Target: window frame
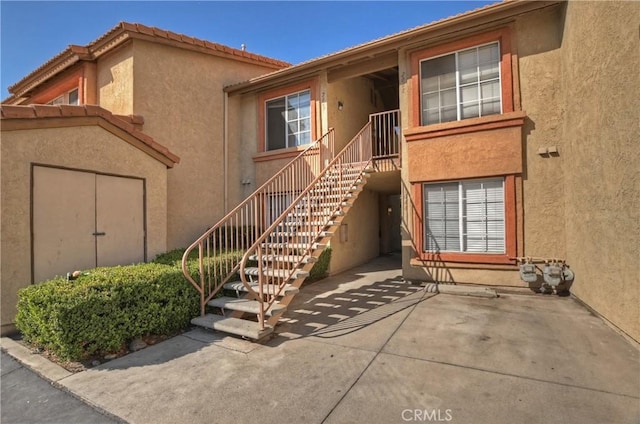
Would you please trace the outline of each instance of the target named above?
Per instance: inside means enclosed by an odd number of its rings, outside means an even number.
[[[470,179],[442,182],[436,182],[422,183],[423,197],[423,209],[430,209],[430,204],[427,200],[428,187],[433,187],[443,192],[444,186],[455,186],[455,229],[450,233],[446,222],[451,221],[446,205],[452,202],[447,202],[445,190],[444,217],[434,222],[444,222],[444,232],[445,244],[443,249],[428,250],[429,244],[428,236],[430,232],[429,223],[433,221],[428,217],[428,212],[425,212],[423,222],[423,238],[426,242],[422,249],[427,253],[431,252],[477,254],[506,254],[505,207],[505,179],[503,177],[493,178]],[[502,249],[498,251],[477,251],[469,250],[470,240],[474,239],[470,235],[470,224],[479,221],[469,219],[470,204],[469,199],[464,197],[465,185],[470,184],[499,184],[500,199],[498,203],[502,205],[497,217],[502,225],[501,236]],[[446,243],[447,239],[452,239],[451,235],[455,235],[458,250],[452,249],[447,249]],[[484,210],[491,203],[485,198],[482,204]],[[485,244],[487,237],[490,233],[484,232]],[[486,186],[483,190],[489,190]]]
[[[311,109],[311,89],[305,89],[303,90],[294,92],[264,100],[265,116],[265,131],[264,135],[265,141],[265,151],[272,151],[308,145],[313,142],[312,138],[311,120],[312,122]],[[269,149],[269,127],[268,104],[282,99],[284,100],[284,110],[285,114],[284,127],[285,131],[284,138],[284,147]],[[309,99],[309,116],[300,118],[299,109],[298,107],[298,116],[294,119],[290,119],[288,106],[290,97],[298,96],[308,93]],[[289,138],[291,135],[295,136],[300,134],[304,131],[298,131],[293,133],[289,133],[289,124],[293,122],[299,122],[304,119],[309,119],[309,128],[304,133],[309,132],[309,142],[304,144],[289,145]]]
[[[516,185],[516,175],[511,175],[479,177],[475,178],[441,181],[431,181],[417,182],[413,184],[413,193],[415,209],[414,236],[417,257],[421,260],[437,260],[445,262],[500,264],[513,264],[516,256],[517,248],[516,234],[517,230],[516,216],[517,212]],[[504,243],[505,249],[504,253],[497,253],[489,252],[485,253],[473,252],[438,251],[426,251],[427,244],[425,240],[426,228],[426,218],[424,208],[424,185],[429,184],[440,184],[456,182],[493,180],[503,177],[504,221]]]
[[[511,30],[509,26],[499,29],[443,44],[415,51],[410,54],[411,70],[412,102],[411,127],[423,129],[427,131],[443,126],[459,125],[464,126],[470,122],[480,122],[493,119],[498,116],[514,111],[514,97],[511,43]],[[498,41],[500,60],[499,67],[501,98],[501,113],[488,115],[482,117],[461,119],[440,123],[422,125],[421,64],[425,60],[433,59],[468,49],[490,44]]]
[[[501,88],[502,74],[500,67],[500,41],[493,41],[486,43],[461,49],[451,52],[432,57],[419,59],[419,70],[420,114],[420,125],[423,126],[454,122],[477,118],[502,114],[502,90],[500,90],[499,101],[499,112],[482,115],[482,102],[484,99],[481,94],[481,88],[483,84],[492,81],[497,81]],[[423,89],[423,66],[425,62],[443,58],[449,56],[453,56],[454,60],[454,77],[455,103],[456,119],[448,121],[442,121],[442,106],[439,107],[440,122],[424,123],[424,113],[427,109],[424,104],[424,95],[430,94]],[[498,50],[498,76],[484,81],[480,80],[480,75],[478,72],[478,80],[471,83],[466,83],[462,82],[461,73],[460,54],[466,52],[473,50],[477,53],[481,48],[496,45]],[[478,106],[478,116],[468,117],[466,118],[462,116],[465,103],[470,103],[462,101],[462,90],[467,87],[475,87],[478,95],[477,99],[474,101]],[[440,94],[443,90],[429,92],[432,94],[436,93]]]
[[[80,96],[79,88],[76,87],[56,97],[47,103],[47,105],[80,105],[80,101],[79,94]],[[77,98],[76,103],[70,103],[70,94],[74,92],[75,90]]]
[[[311,143],[317,140],[318,136],[317,114],[318,86],[318,78],[314,78],[302,82],[274,89],[264,92],[259,95],[257,104],[259,121],[257,138],[258,144],[257,148],[258,156],[254,157],[254,161],[259,161],[292,157],[298,154],[299,150],[306,148],[307,145],[288,147],[271,150],[267,150],[267,142],[266,131],[267,129],[266,102],[282,97],[308,90],[310,91],[310,121],[311,125],[310,140]]]

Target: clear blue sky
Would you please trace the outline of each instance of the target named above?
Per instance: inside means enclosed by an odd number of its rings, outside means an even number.
[[[15,83],[71,44],[86,45],[122,21],[140,23],[239,48],[244,42],[248,51],[287,61],[295,64],[417,26],[496,2],[494,1],[411,1],[407,2],[359,1],[352,2],[342,1],[321,2],[317,1],[262,1],[258,2],[240,1],[140,1],[136,2],[114,1],[107,2],[91,1],[45,1],[37,2],[0,0],[0,46],[2,98],[8,97],[7,87]]]

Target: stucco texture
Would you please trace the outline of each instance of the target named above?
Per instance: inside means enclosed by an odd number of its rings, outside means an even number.
[[[580,2],[576,1],[519,16],[512,22],[514,66],[514,105],[526,114],[522,135],[522,153],[523,165],[517,201],[522,204],[523,220],[518,222],[518,252],[523,256],[564,259],[577,276],[570,287],[572,293],[635,340],[640,340],[640,201],[640,178],[638,137],[640,101],[640,49],[637,23],[640,17],[640,2]],[[524,286],[515,270],[492,269],[488,266],[456,266],[435,261],[421,265],[415,261],[413,205],[408,166],[412,161],[420,162],[409,149],[410,158],[403,156],[403,268],[406,278],[431,279],[446,282],[517,286]],[[411,110],[411,82],[401,79],[401,107],[403,111],[403,129],[411,126],[406,112]],[[400,75],[410,74],[406,54],[401,50]],[[554,151],[550,154],[540,153],[546,149]]]
[[[108,110],[114,114],[129,115],[134,113],[133,95],[134,89],[134,68],[133,45],[134,44],[130,43],[125,46],[108,54],[97,61],[97,83],[95,88],[97,92],[94,96],[97,100],[99,105]],[[88,92],[87,101],[91,97]]]
[[[640,2],[569,2],[566,7],[566,14],[562,44],[563,101],[565,113],[562,137],[564,142],[560,155],[564,172],[564,190],[562,199],[565,211],[564,220],[567,260],[577,276],[571,290],[574,294],[637,341],[640,341],[640,181],[640,152],[638,133],[640,126],[640,44],[638,34],[638,23],[640,19]]]
[[[561,25],[560,7],[546,11],[530,13],[517,20],[515,27],[519,70],[520,92],[523,110],[527,116],[523,130],[524,156],[523,188],[524,220],[524,249],[523,256],[550,257],[564,258],[566,254],[565,243],[564,209],[562,179],[565,171],[562,160],[563,141],[562,132],[563,112],[560,62],[564,52],[560,49]],[[557,145],[561,157],[537,154],[539,148],[545,148]]]
[[[373,100],[371,93],[374,87],[372,81],[363,77],[357,77],[355,78],[345,79],[333,82],[327,85],[327,106],[326,104],[328,126],[335,129],[336,139],[336,151],[340,151],[364,126],[369,120],[369,115],[381,111],[379,106],[374,105],[374,101],[377,105],[382,105],[382,101]],[[342,102],[344,108],[339,111],[338,102]]]
[[[224,98],[223,87],[268,72],[264,67],[164,45],[134,40],[133,53],[135,60],[134,74],[133,113],[144,117],[144,131],[180,157],[180,165],[170,170],[168,177],[168,218],[167,242],[169,248],[185,247],[189,245],[224,215]],[[229,190],[243,190],[238,181],[230,181]],[[248,153],[243,160],[250,160]]]
[[[144,178],[146,182],[147,259],[151,259],[166,250],[166,166],[101,127],[93,126],[81,126],[3,131],[0,147],[1,163],[1,214],[2,218],[0,235],[1,261],[0,279],[2,294],[2,305],[1,320],[3,332],[10,327],[16,312],[17,290],[31,284],[31,164],[37,164],[123,176]]]
[[[359,195],[342,222],[342,227],[337,230],[331,240],[332,255],[329,270],[329,274],[335,274],[362,264],[378,256],[380,247],[379,226],[379,206],[378,193],[365,189]],[[341,231],[346,232],[345,238],[341,238]]]

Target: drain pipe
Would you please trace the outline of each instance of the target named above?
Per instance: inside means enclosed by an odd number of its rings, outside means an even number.
[[[223,171],[224,175],[223,179],[224,193],[224,202],[223,200],[224,214],[222,215],[226,215],[228,211],[228,144],[228,94],[225,90],[224,94],[223,107],[223,152]]]

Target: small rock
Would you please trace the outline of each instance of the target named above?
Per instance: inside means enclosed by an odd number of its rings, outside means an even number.
[[[129,350],[133,352],[140,350],[146,347],[147,347],[147,345],[142,339],[138,338],[132,341],[129,345]]]
[[[91,362],[92,366],[97,366],[101,364],[99,360],[94,360]]]
[[[116,358],[118,356],[115,354],[108,354],[104,356],[104,359],[107,360],[111,360]]]

